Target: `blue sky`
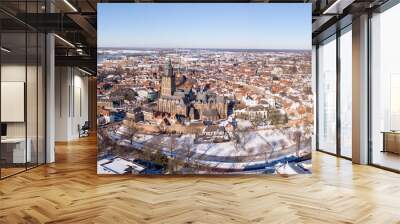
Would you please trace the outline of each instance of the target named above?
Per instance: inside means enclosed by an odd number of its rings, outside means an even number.
[[[311,4],[267,4],[261,3],[245,4],[170,4],[144,3],[140,4],[124,3],[103,3],[98,5],[98,47],[144,47],[167,48],[215,48],[270,49],[311,49]]]

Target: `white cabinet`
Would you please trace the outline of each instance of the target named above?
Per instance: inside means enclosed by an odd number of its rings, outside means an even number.
[[[21,163],[30,162],[32,161],[32,156],[31,149],[32,143],[31,139],[28,138],[26,142],[24,138],[8,138],[6,139],[2,139],[1,142],[2,146],[4,146],[10,149],[11,147],[12,151],[12,163],[16,163],[17,164]],[[25,144],[27,143],[26,152],[25,149]]]

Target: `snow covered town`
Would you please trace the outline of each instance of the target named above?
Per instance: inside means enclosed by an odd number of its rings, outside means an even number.
[[[313,130],[313,99],[311,77],[311,51],[302,51],[203,49],[98,49],[98,58],[97,94],[98,102],[98,174],[105,174],[220,174],[262,173],[286,175],[311,172],[311,138]]]

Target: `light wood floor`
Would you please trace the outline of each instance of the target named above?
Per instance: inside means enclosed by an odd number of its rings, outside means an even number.
[[[393,169],[398,170],[400,170],[400,155],[388,152],[382,152],[378,150],[375,150],[373,156],[373,163],[379,165]]]
[[[6,177],[17,173],[22,172],[26,170],[25,167],[23,168],[1,168],[1,174],[2,176],[0,177]]]
[[[368,223],[378,224],[400,223],[400,175],[372,167],[353,165],[349,161],[337,158],[321,153],[314,153],[313,157],[314,171],[313,175],[300,175],[287,178],[270,176],[204,177],[162,177],[96,176],[96,144],[94,138],[86,138],[85,140],[64,144],[57,144],[57,163],[40,167],[7,179],[0,181],[0,223],[165,223],[210,223],[214,224],[239,223]]]

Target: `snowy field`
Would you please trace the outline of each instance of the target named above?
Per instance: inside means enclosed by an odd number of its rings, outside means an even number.
[[[266,159],[269,162],[280,160],[290,157],[296,156],[297,143],[290,138],[290,131],[283,131],[276,129],[259,130],[244,132],[235,132],[239,137],[240,141],[236,142],[230,133],[231,139],[230,141],[218,143],[203,143],[195,144],[196,135],[192,134],[176,135],[161,134],[157,135],[145,134],[138,134],[133,137],[132,142],[128,141],[124,144],[128,144],[136,150],[160,150],[167,156],[171,156],[182,159],[190,153],[189,161],[194,164],[198,164],[205,167],[240,171],[248,167],[261,166],[266,163]],[[300,148],[300,155],[310,154],[311,150],[310,139],[303,139]],[[291,171],[291,167],[286,165],[283,167],[275,167],[280,169],[278,173],[284,173],[289,174],[296,171]],[[104,165],[97,168],[104,173],[108,173],[111,170],[117,169],[119,171],[116,167],[105,167]]]
[[[267,153],[292,153],[297,147],[297,143],[289,136],[295,129],[280,130],[273,127],[259,127],[259,130],[248,130],[252,126],[251,122],[245,120],[237,119],[237,129],[236,136],[238,136],[239,142],[233,135],[233,133],[229,133],[230,141],[217,143],[209,142],[204,142],[195,141],[196,137],[194,134],[173,135],[165,134],[148,134],[142,133],[134,135],[131,141],[126,139],[124,140],[117,140],[121,145],[130,146],[138,150],[144,150],[148,149],[155,150],[157,149],[169,154],[178,155],[187,151],[190,150],[192,154],[200,155],[204,157],[253,157],[263,155]],[[312,146],[302,143],[300,149],[303,150],[308,150]],[[114,138],[113,132],[109,134]]]
[[[296,147],[296,143],[291,140],[284,134],[279,131],[269,130],[261,130],[241,134],[241,143],[236,143],[232,140],[228,142],[216,143],[212,143],[194,144],[195,135],[182,135],[178,137],[173,137],[166,135],[150,136],[152,135],[142,136],[140,143],[144,144],[147,148],[156,148],[161,149],[164,151],[169,151],[173,147],[173,152],[178,153],[188,149],[196,154],[206,156],[229,157],[233,157],[242,156],[242,157],[259,155],[272,152],[278,152],[283,149],[287,150]]]

